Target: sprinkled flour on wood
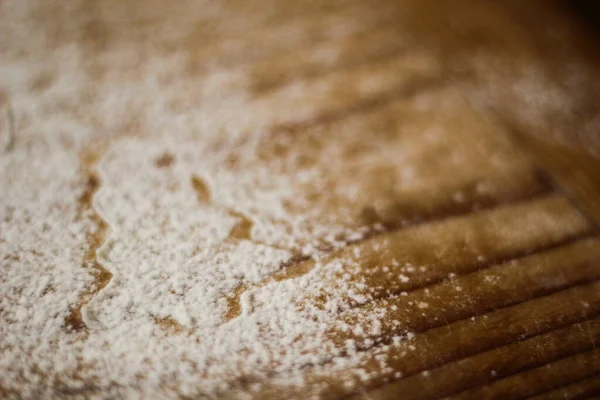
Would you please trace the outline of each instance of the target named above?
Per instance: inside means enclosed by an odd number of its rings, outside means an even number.
[[[319,254],[317,248],[328,241],[313,233],[325,228],[309,225],[303,216],[286,213],[283,200],[295,198],[294,185],[284,176],[258,167],[234,175],[220,162],[226,156],[213,149],[203,147],[206,142],[176,143],[164,142],[122,141],[98,161],[99,190],[92,196],[93,208],[81,210],[83,186],[78,156],[64,149],[20,148],[1,158],[3,175],[2,276],[2,385],[9,388],[16,382],[25,396],[44,397],[61,392],[73,394],[79,392],[131,396],[135,393],[176,393],[184,395],[214,394],[226,390],[240,378],[258,382],[274,372],[290,373],[302,366],[331,359],[336,350],[327,335],[339,307],[318,308],[314,300],[326,285],[317,267],[296,278],[278,282],[267,279],[301,260]],[[83,261],[98,219],[109,225],[107,231],[95,250],[96,262],[111,275],[107,285],[96,291],[100,284],[92,267]],[[210,202],[201,202],[190,180],[193,175],[204,176],[211,193]],[[241,239],[231,234],[242,221],[241,215],[253,222],[250,237]],[[170,166],[156,167],[156,162],[166,150],[174,158]],[[79,306],[82,324],[67,324]],[[94,293],[83,304],[81,293]],[[26,353],[30,360],[26,365],[19,361]],[[243,147],[235,147],[235,154],[243,154]],[[239,315],[230,315],[239,306]]]
[[[157,55],[142,71],[130,73],[140,65],[127,44],[117,45],[95,62],[120,67],[110,70],[100,85],[91,82],[87,48],[64,43],[45,50],[45,27],[23,39],[21,26],[6,24],[3,29],[8,40],[0,67],[3,78],[2,106],[14,109],[14,145],[0,156],[1,255],[0,284],[0,389],[9,395],[28,398],[53,398],[57,396],[112,398],[206,396],[261,390],[262,381],[275,375],[281,384],[303,383],[303,366],[312,365],[326,373],[355,364],[360,356],[334,345],[329,333],[346,301],[344,278],[336,277],[336,290],[331,289],[321,273],[320,255],[364,236],[372,227],[355,219],[363,204],[342,184],[330,193],[320,193],[348,170],[331,168],[322,162],[329,157],[343,157],[344,146],[321,140],[321,150],[311,150],[311,143],[296,143],[291,134],[274,137],[262,128],[275,122],[274,111],[245,94],[247,72],[234,69],[206,73],[203,81],[176,78],[182,74],[182,54]],[[7,2],[2,20],[29,20],[28,11],[17,2]],[[311,266],[285,280],[287,269],[308,262]],[[24,43],[29,57],[24,65],[19,47]],[[316,299],[329,292],[325,307]],[[75,12],[66,4],[59,12]],[[33,80],[44,90],[30,88]]]
[[[152,7],[119,0],[94,1],[4,0],[0,9],[2,47],[0,93],[0,286],[0,394],[20,398],[281,398],[280,386],[301,397],[311,396],[331,384],[339,396],[374,378],[403,376],[387,364],[387,351],[396,348],[401,356],[415,350],[401,316],[433,313],[426,291],[404,302],[414,288],[448,277],[434,269],[454,247],[467,248],[465,220],[394,235],[400,228],[532,196],[545,190],[531,164],[519,156],[507,140],[463,103],[455,92],[440,83],[441,68],[427,53],[409,43],[395,25],[379,30],[385,10],[351,1],[297,2],[297,22],[276,23],[287,11],[288,3],[266,0],[259,7],[230,1],[152,2]],[[371,46],[345,48],[368,29],[393,41],[398,54],[381,54]],[[301,79],[257,75],[273,59],[298,68]],[[555,220],[530,213],[539,234]],[[428,265],[406,262],[414,246]],[[486,261],[469,248],[473,268]],[[296,50],[310,64],[305,68],[291,57]],[[498,243],[508,242],[508,228],[498,231]],[[493,214],[475,225],[492,226]],[[435,235],[455,241],[428,243]]]

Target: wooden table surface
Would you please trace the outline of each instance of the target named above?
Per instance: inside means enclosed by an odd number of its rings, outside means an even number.
[[[472,105],[505,130],[521,153],[533,161],[556,194],[581,211],[590,224],[589,238],[558,243],[547,249],[532,250],[530,256],[508,256],[503,261],[522,262],[530,259],[536,267],[544,269],[548,267],[538,256],[560,266],[551,274],[555,279],[580,268],[568,252],[589,240],[596,240],[600,218],[600,182],[598,104],[598,52],[594,40],[598,34],[582,20],[575,6],[545,2],[425,2],[404,3],[401,13],[404,23],[419,42],[428,48],[448,73],[457,88]],[[507,272],[506,290],[497,304],[492,291],[479,285],[465,284],[470,309],[459,317],[455,315],[460,302],[442,295],[451,305],[451,323],[443,327],[426,330],[416,337],[427,351],[398,360],[398,370],[407,371],[401,380],[367,388],[354,398],[377,399],[411,398],[510,399],[588,399],[600,395],[600,353],[597,348],[598,314],[589,307],[598,296],[597,275],[599,260],[592,255],[590,267],[594,272],[589,277],[555,291],[545,285],[553,279],[540,281],[533,277],[533,269],[519,275]],[[459,277],[462,281],[479,275],[483,278],[496,276],[495,267],[486,267],[473,274]],[[462,268],[466,260],[459,258],[455,264]],[[491,250],[489,258],[494,259],[497,250]],[[536,293],[537,284],[546,288]],[[561,231],[568,225],[557,223]],[[473,314],[476,318],[470,324],[468,318]],[[529,225],[523,222],[515,231]],[[589,249],[600,247],[591,243]],[[508,268],[510,262],[499,268]]]
[[[246,113],[261,116],[255,126],[289,138],[290,148],[308,160],[335,137],[347,160],[378,159],[373,170],[354,169],[351,162],[327,176],[338,185],[360,180],[364,192],[357,207],[348,211],[355,220],[380,223],[385,228],[328,256],[332,258],[359,253],[368,287],[378,288],[376,303],[361,307],[389,307],[389,319],[399,320],[415,337],[403,346],[390,349],[387,368],[381,369],[375,353],[365,368],[374,378],[349,390],[345,383],[351,371],[326,378],[308,373],[308,387],[285,397],[303,397],[324,383],[323,398],[406,399],[522,399],[585,399],[600,395],[600,240],[600,158],[599,67],[589,29],[581,26],[572,10],[547,2],[391,1],[362,2],[354,0],[280,2],[272,0],[226,1],[179,44],[186,52],[186,71],[201,80],[208,60],[219,69],[237,71],[250,81]],[[128,42],[141,53],[148,52],[149,32],[168,32],[168,28],[155,22],[186,10],[165,1],[153,1],[151,12],[136,2],[89,2],[80,11],[85,17],[77,39],[89,50],[90,74],[100,82],[110,77],[110,67],[101,54],[115,44]],[[65,19],[59,12],[40,3],[40,24],[47,24],[48,42],[65,40],[66,27],[48,23],[48,15]],[[393,258],[422,268],[407,280],[377,272]],[[396,332],[393,324],[385,320],[376,341],[380,347],[391,341]],[[398,189],[391,172],[400,165],[413,182]],[[289,267],[287,279],[308,269],[304,260]],[[270,147],[264,142],[265,159],[276,159],[282,150]],[[159,51],[172,51],[174,45],[164,38]],[[264,398],[281,398],[276,388],[263,394]],[[37,89],[41,91],[51,77],[40,76]],[[369,149],[369,142],[389,144],[385,155],[381,146]],[[331,332],[335,341],[349,338],[344,332]],[[171,107],[185,110],[186,104],[174,101]],[[122,70],[124,79],[135,70]],[[136,22],[124,24],[124,16]]]

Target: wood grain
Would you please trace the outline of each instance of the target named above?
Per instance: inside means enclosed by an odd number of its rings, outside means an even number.
[[[600,349],[589,350],[574,355],[516,375],[459,394],[450,398],[459,399],[487,398],[492,399],[518,399],[537,394],[578,380],[587,378],[600,372]]]
[[[165,91],[179,84],[164,100],[178,121],[200,114],[211,128],[263,132],[252,164],[243,164],[232,155],[222,163],[234,173],[260,167],[289,178],[300,194],[286,201],[286,212],[303,217],[310,229],[325,223],[332,228],[325,232],[314,229],[312,240],[318,241],[325,287],[322,296],[308,299],[309,306],[322,307],[331,295],[344,297],[348,306],[337,314],[339,324],[327,331],[329,339],[343,348],[350,342],[363,357],[359,366],[337,369],[335,375],[323,375],[316,364],[306,364],[302,386],[278,385],[278,373],[264,383],[240,378],[239,388],[263,385],[254,398],[397,399],[522,399],[589,398],[600,393],[600,177],[600,141],[597,136],[599,67],[582,30],[552,6],[503,4],[508,2],[381,0],[370,3],[348,0],[279,2],[274,0],[226,1],[202,11],[191,2],[178,3],[105,0],[101,2],[78,2],[77,12],[67,18],[61,7],[41,4],[33,12],[45,40],[38,56],[64,45],[80,47],[91,87],[47,109],[85,124],[102,125],[97,89],[108,83],[131,83],[140,77],[141,65],[167,55],[179,57],[181,68],[154,79]],[[296,278],[315,269],[317,262],[296,257],[266,282]],[[40,95],[49,90],[60,71],[42,71],[28,86]],[[253,221],[243,214],[230,213],[241,221],[230,235],[236,240],[252,240]],[[190,181],[201,202],[211,202],[210,186],[194,175]],[[121,126],[143,131],[135,117],[144,114],[134,102]],[[107,56],[113,48],[126,49],[132,60],[115,67]],[[246,288],[238,288],[231,301],[232,318],[239,315],[239,298]],[[16,49],[18,41],[7,40],[7,48],[24,58],[29,50]],[[348,349],[321,361],[332,364],[348,355]],[[343,292],[342,277],[356,286],[352,296]],[[583,75],[570,74],[563,61],[569,59]],[[307,170],[320,178],[307,183],[298,178]],[[233,98],[234,110],[218,108],[221,100]],[[385,311],[375,330],[369,317]],[[364,232],[357,238],[343,236],[352,229]],[[174,161],[165,156],[157,163],[163,167]],[[284,248],[275,238],[269,246]]]
[[[389,310],[378,334],[370,339],[385,342],[391,340],[392,336],[402,331],[419,332],[496,309],[548,294],[560,289],[600,278],[600,241],[592,239],[579,242],[556,249],[514,260],[421,289],[402,295],[376,300],[362,307],[361,312],[341,317],[351,326],[359,325],[363,313],[372,313],[380,307]],[[355,336],[335,331],[336,340],[343,342]]]
[[[359,269],[349,269],[343,272],[360,278],[364,288],[356,290],[377,298],[417,290],[450,277],[465,274],[524,256],[530,253],[552,249],[592,234],[594,229],[563,196],[553,194],[521,203],[501,206],[493,209],[438,221],[411,228],[389,232],[347,247],[326,258],[323,263],[339,259],[350,264],[355,263],[359,265]],[[295,269],[307,269],[304,263],[287,269],[287,273],[295,273]],[[393,260],[403,260],[399,264]]]
[[[593,349],[600,338],[600,321],[596,318],[591,320],[537,336],[470,357],[465,358],[419,374],[412,375],[382,389],[372,391],[370,395],[373,399],[382,398],[388,398],[394,394],[404,399],[436,399],[480,385],[485,385],[495,379],[501,379],[570,355]]]
[[[540,400],[544,399],[548,400],[563,399],[597,399],[600,394],[600,377],[596,376],[594,377],[584,379],[557,389],[554,389],[531,398],[531,399]]]
[[[367,357],[360,368],[372,377],[367,384],[358,380],[352,368],[332,376],[308,373],[306,384],[299,388],[286,389],[292,398],[309,398],[317,393],[325,398],[338,398],[354,393],[356,399],[369,398],[371,391],[366,396],[364,389],[380,388],[373,393],[380,398],[398,398],[391,381],[409,377],[453,362],[563,327],[600,315],[600,282],[596,281],[558,292],[551,295],[529,300],[516,305],[469,318],[418,333],[409,341],[405,341],[396,346],[385,349],[387,361],[383,367],[380,361],[380,353],[375,351],[367,353]],[[278,398],[282,389],[276,386],[267,388],[259,394],[265,398]],[[363,391],[354,386],[348,385],[349,381],[361,386]],[[545,353],[541,350],[538,357],[543,357]]]

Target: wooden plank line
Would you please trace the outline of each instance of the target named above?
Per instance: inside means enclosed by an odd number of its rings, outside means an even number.
[[[375,299],[403,292],[409,293],[439,283],[450,276],[463,275],[538,253],[552,250],[591,236],[593,230],[586,220],[560,196],[551,195],[527,202],[505,205],[474,214],[468,214],[405,229],[388,232],[351,245],[333,254],[321,262],[326,265],[330,261],[340,261],[349,265],[360,265],[359,269],[347,268],[339,273],[356,277],[362,287],[356,291]],[[294,274],[295,269],[308,268],[301,263],[286,270],[286,274]],[[524,223],[528,224],[527,228],[517,229]],[[403,265],[396,261],[402,259]],[[474,242],[469,238],[477,238]]]
[[[357,347],[368,347],[371,342],[387,342],[400,332],[413,331],[419,332],[522,302],[536,297],[545,295],[597,279],[600,275],[600,238],[584,239],[565,247],[533,255],[469,274],[402,296],[379,299],[341,317],[348,327],[347,331],[337,330],[332,331],[330,336],[338,345],[343,345],[349,340],[357,341]],[[368,314],[377,314],[377,309],[387,309],[385,317],[375,334],[366,334],[366,338],[358,338],[351,327],[360,326],[362,318]]]
[[[384,300],[389,298],[394,299],[399,295],[408,297],[421,291],[427,291],[431,288],[455,278],[477,272],[483,272],[492,268],[513,262],[519,262],[520,260],[539,255],[547,252],[561,249],[592,237],[589,232],[585,232],[566,238],[561,241],[555,242],[533,249],[526,249],[521,252],[508,255],[504,258],[497,258],[492,261],[477,263],[470,265],[462,264],[458,267],[465,268],[456,272],[448,272],[444,275],[437,275],[442,271],[432,271],[437,274],[430,278],[426,276],[427,280],[422,283],[406,282],[400,281],[400,283],[407,283],[400,289],[395,288],[382,291],[368,291],[372,293],[369,301]],[[348,306],[353,308],[364,306],[364,303],[358,303],[351,298],[347,298]],[[292,270],[296,266],[292,265]],[[418,274],[422,276],[427,274]],[[360,289],[356,292],[360,293]]]
[[[600,317],[591,320],[559,329],[483,353],[441,366],[424,374],[416,374],[387,385],[371,392],[370,396],[374,399],[390,398],[394,393],[404,400],[419,399],[425,400],[438,398],[460,392],[477,386],[486,384],[492,380],[504,378],[539,366],[551,361],[564,358],[575,354],[593,349],[600,338]]]
[[[370,301],[397,295],[400,293],[408,295],[423,290],[427,291],[430,288],[454,276],[485,270],[512,261],[517,261],[522,258],[528,257],[554,250],[573,244],[586,239],[590,238],[590,233],[583,231],[563,238],[557,241],[513,253],[511,255],[499,256],[496,255],[492,262],[488,261],[471,264],[461,264],[460,267],[467,267],[458,273],[452,272],[446,272],[445,275],[440,275],[440,269],[432,270],[436,275],[432,275],[426,280],[419,284],[412,283],[408,284],[404,287],[402,292],[398,289],[390,289],[385,292],[371,293],[371,297]],[[304,274],[314,267],[314,261],[300,258],[287,263],[282,268],[282,272],[276,275],[271,279],[257,286],[260,286],[273,281],[281,281],[294,278]],[[250,288],[242,288],[236,292],[229,302],[232,318],[236,318],[241,313],[240,299],[241,295]],[[349,297],[348,302],[348,307],[359,307],[358,303],[354,302]],[[319,303],[319,298],[315,300]]]
[[[292,398],[310,398],[317,395],[327,398],[338,398],[354,394],[363,389],[374,389],[392,381],[439,367],[445,364],[540,334],[586,320],[600,315],[600,281],[594,281],[508,307],[415,334],[414,339],[401,341],[398,345],[379,346],[366,352],[364,360],[358,368],[370,377],[365,382],[356,374],[356,368],[341,369],[334,375],[322,375],[308,367],[304,384],[301,388],[295,387],[281,387],[275,384],[265,385],[260,395],[263,399],[279,399],[282,389]],[[359,394],[351,398],[358,400],[363,397]],[[380,362],[382,355],[385,360],[384,366]],[[576,303],[581,307],[573,307]]]
[[[440,282],[454,274],[465,274],[513,259],[566,245],[589,236],[590,231],[585,220],[558,195],[542,195],[531,198],[526,197],[526,201],[512,200],[491,208],[484,207],[457,215],[438,216],[437,220],[431,221],[425,220],[405,227],[373,232],[358,240],[350,242],[343,248],[326,256],[322,264],[335,260],[346,260],[366,266],[364,271],[345,271],[365,283],[371,298],[375,299],[406,291],[421,289]],[[272,281],[280,281],[294,278],[305,274],[315,267],[316,261],[304,257],[298,257],[281,266],[281,271],[260,286]],[[428,268],[405,283],[402,278],[406,272],[393,264],[397,258]],[[461,238],[478,233],[482,242],[490,243],[500,248],[484,249],[477,245],[471,248]],[[449,243],[433,243],[428,237],[439,235],[439,229],[456,224],[451,234],[447,235]],[[532,229],[522,236],[512,234],[506,236],[514,223],[520,224],[524,220],[528,220]],[[231,318],[238,317],[240,308],[239,301],[246,288],[237,291],[230,301]],[[385,266],[389,269],[382,277],[376,269]],[[498,226],[486,218],[501,220],[502,224]],[[383,291],[378,287],[383,281],[388,287]],[[539,211],[552,210],[551,215]],[[518,220],[513,217],[515,212],[519,213]],[[439,247],[447,250],[440,254]],[[460,249],[459,253],[452,253],[456,249]],[[356,259],[357,249],[360,256]]]
[[[557,293],[535,299],[470,319],[456,322],[446,327],[440,327],[416,335],[413,340],[389,352],[388,365],[395,372],[383,373],[365,386],[372,389],[394,380],[396,372],[401,372],[403,378],[436,368],[452,362],[519,341],[574,323],[581,322],[589,318],[598,318],[600,310],[600,280],[592,283],[574,287]],[[373,360],[370,364],[374,370],[380,369]],[[572,306],[578,303],[582,306],[579,308]],[[411,350],[411,344],[415,350]]]
[[[556,389],[551,390],[529,398],[529,400],[562,400],[566,399],[573,400],[597,398],[592,396],[600,395],[600,374],[590,377],[592,378],[586,378]]]
[[[482,213],[503,213],[505,219],[511,219],[509,207],[527,207],[529,203],[539,202],[542,207],[547,203],[562,202],[559,196],[552,194],[550,187],[541,182],[530,193],[529,189],[523,193],[506,194],[511,197],[498,202],[491,199],[476,199],[462,203],[455,207],[451,207],[438,214],[401,224],[389,223],[381,229],[368,232],[360,239],[348,241],[343,248],[336,250],[326,248],[321,251],[326,255],[324,262],[338,258],[352,259],[356,246],[380,247],[375,251],[387,256],[386,247],[390,247],[385,243],[377,243],[381,241],[395,240],[396,235],[402,235],[404,239],[409,239],[410,235],[415,234],[420,235],[417,230],[432,224],[449,224],[456,219],[466,220]],[[559,231],[551,231],[551,241],[562,244],[566,244],[573,240],[581,239],[589,236],[591,232],[585,221],[577,214],[565,209],[564,205],[556,208],[556,215],[568,217],[556,222],[563,225]],[[282,274],[275,278],[278,280],[300,276],[314,267],[314,262],[306,257],[297,257],[281,266]],[[552,248],[552,245],[542,245],[531,243],[531,253]],[[545,215],[539,221],[531,221],[540,225],[544,225],[544,219],[552,218],[556,216]],[[392,260],[384,259],[377,261],[384,264],[390,264]],[[538,210],[532,209],[528,214],[536,217]],[[522,237],[521,241],[526,242],[532,237]],[[534,238],[540,236],[540,231],[532,234]],[[511,259],[517,257],[520,253],[516,251]],[[507,240],[499,235],[498,240]],[[402,254],[402,257],[410,256],[410,254]],[[359,262],[365,262],[364,256]],[[499,263],[504,259],[498,259]],[[370,249],[360,249],[366,251]],[[486,254],[476,254],[482,256]],[[468,262],[478,262],[472,260]]]
[[[329,262],[334,261],[361,265],[360,269],[345,268],[340,274],[349,275],[362,285],[354,291],[357,295],[363,293],[372,300],[390,296],[404,291],[409,293],[438,283],[454,275],[466,274],[512,260],[570,244],[590,236],[591,229],[587,222],[565,199],[557,195],[547,195],[527,202],[509,203],[484,211],[479,210],[476,214],[468,213],[459,217],[446,218],[430,224],[418,223],[410,228],[396,229],[384,233],[378,232],[353,242],[322,260],[326,271]],[[316,261],[304,258],[299,258],[281,266],[281,271],[258,287],[270,282],[291,279],[307,273],[316,266]],[[248,288],[236,291],[229,303],[231,319],[240,315],[240,297]],[[426,269],[414,275],[406,270],[405,265],[395,264],[396,260],[402,260]],[[333,290],[338,281],[330,275],[328,279]],[[517,229],[524,221],[529,225],[528,229]],[[356,302],[348,298],[349,306],[358,306]],[[468,244],[471,237],[478,237],[476,243]],[[405,274],[412,275],[408,280]]]
[[[596,349],[571,356],[528,371],[496,381],[490,384],[463,392],[449,398],[457,400],[465,399],[521,399],[547,391],[600,373],[600,349]]]

